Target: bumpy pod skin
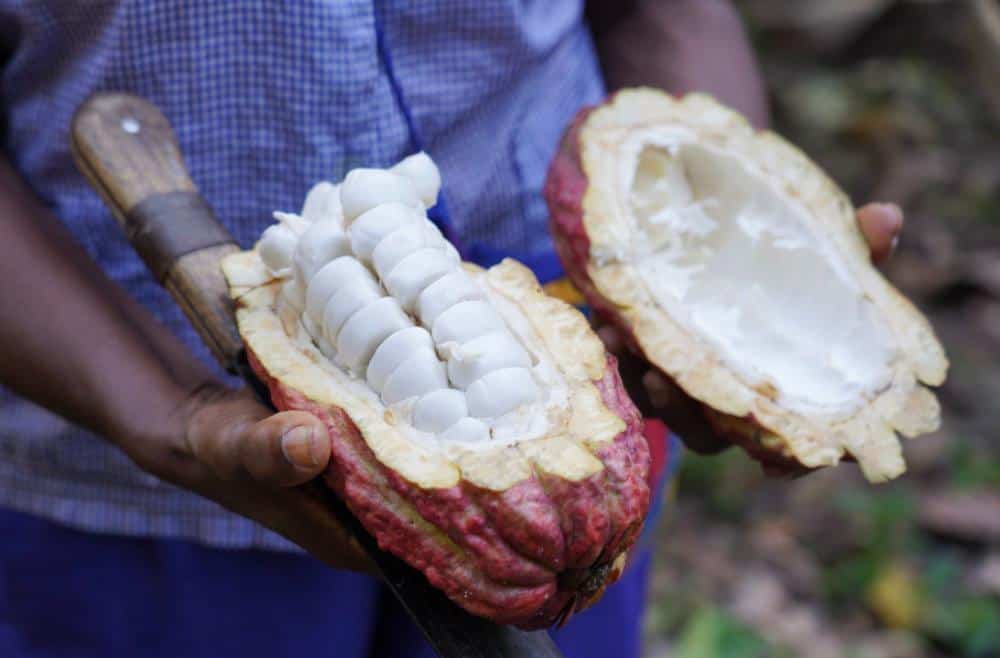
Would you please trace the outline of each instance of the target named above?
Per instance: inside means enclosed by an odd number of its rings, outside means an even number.
[[[650,459],[640,415],[622,387],[614,358],[605,354],[583,318],[572,308],[544,295],[529,270],[509,260],[485,272],[474,272],[523,307],[569,377],[578,383],[566,418],[550,435],[513,444],[466,449],[452,446],[446,455],[434,454],[398,439],[388,422],[327,376],[318,350],[289,334],[287,322],[277,305],[279,285],[268,275],[255,251],[231,256],[223,265],[237,308],[237,318],[253,369],[268,387],[276,408],[310,411],[326,424],[332,440],[331,464],[325,479],[382,547],[420,571],[458,605],[476,615],[529,630],[558,624],[598,600],[606,587],[618,578],[648,509],[650,493],[647,483]],[[554,316],[553,326],[543,324]]]
[[[926,386],[937,386],[944,380],[948,364],[942,348],[925,318],[870,266],[867,248],[858,230],[849,200],[805,155],[773,133],[754,131],[744,118],[701,93],[678,99],[653,89],[627,89],[613,95],[600,105],[581,110],[571,123],[550,166],[544,190],[554,242],[567,275],[601,319],[619,329],[630,349],[677,384],[692,407],[702,411],[701,425],[742,448],[768,472],[778,475],[798,474],[845,460],[857,461],[870,482],[880,482],[899,476],[905,469],[897,433],[909,438],[938,428],[940,414],[938,402]],[[648,130],[658,125],[678,126],[737,150],[742,156],[756,161],[813,213],[812,217],[846,258],[865,291],[888,320],[902,356],[893,363],[893,381],[851,418],[833,423],[793,413],[775,403],[772,394],[743,385],[722,363],[639,290],[642,285],[626,266],[603,263],[595,254],[595,240],[608,245],[610,235],[623,227],[611,217],[613,203],[605,198],[614,182],[608,169],[616,147],[630,131]]]

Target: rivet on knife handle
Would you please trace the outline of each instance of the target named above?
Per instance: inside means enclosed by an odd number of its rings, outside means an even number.
[[[144,100],[127,94],[107,93],[93,96],[78,110],[71,125],[71,144],[78,165],[114,212],[128,239],[154,274],[184,311],[189,320],[223,366],[233,371],[243,346],[235,325],[227,286],[219,267],[220,258],[239,250],[232,236],[218,221],[188,175],[176,139],[168,122],[158,109]]]

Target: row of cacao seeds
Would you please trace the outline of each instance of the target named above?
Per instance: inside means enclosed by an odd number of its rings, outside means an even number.
[[[367,382],[386,406],[401,405],[415,429],[435,434],[440,440],[469,442],[489,439],[491,421],[537,399],[540,393],[531,371],[532,359],[470,275],[462,269],[460,256],[426,215],[426,208],[435,204],[441,183],[436,165],[423,152],[405,159],[390,170],[353,169],[338,187],[325,182],[312,189],[300,216],[275,213],[280,222],[265,230],[257,249],[273,275],[289,278],[281,295],[301,315],[302,325],[322,352],[342,369]]]

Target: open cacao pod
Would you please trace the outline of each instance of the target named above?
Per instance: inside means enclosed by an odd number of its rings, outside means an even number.
[[[340,185],[321,183],[312,189],[299,216],[280,213],[253,250],[232,255],[223,264],[250,361],[278,408],[310,411],[325,422],[332,439],[332,459],[325,478],[381,546],[421,571],[456,603],[472,613],[525,628],[546,627],[589,605],[618,577],[647,510],[649,455],[637,410],[623,390],[614,361],[578,310],[544,294],[530,270],[510,260],[486,270],[464,263],[424,213],[436,200],[441,179],[428,156],[418,153],[390,170],[352,170]]]
[[[558,251],[569,276],[602,318],[620,329],[635,351],[697,403],[712,429],[766,464],[805,469],[833,465],[846,456],[857,461],[869,481],[885,481],[906,470],[897,433],[910,437],[936,429],[940,413],[936,398],[924,385],[940,385],[948,368],[944,352],[925,318],[874,269],[851,202],[807,156],[773,133],[755,131],[744,118],[704,95],[694,94],[678,99],[651,89],[622,90],[600,106],[582,111],[568,129],[549,171],[545,192]]]

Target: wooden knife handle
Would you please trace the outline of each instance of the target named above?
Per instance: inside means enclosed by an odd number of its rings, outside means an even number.
[[[129,240],[157,279],[170,293],[222,365],[234,373],[243,347],[237,330],[227,285],[219,265],[221,258],[240,249],[230,233],[220,224],[192,181],[181,158],[179,147],[169,122],[157,108],[141,98],[121,93],[100,93],[87,100],[76,113],[71,126],[71,145],[77,165],[110,207]]]

